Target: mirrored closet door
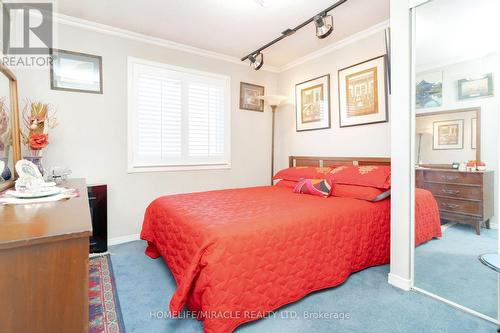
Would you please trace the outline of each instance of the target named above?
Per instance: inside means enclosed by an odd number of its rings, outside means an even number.
[[[495,270],[495,256],[498,252],[498,194],[499,109],[500,45],[497,34],[500,29],[500,0],[432,0],[414,9],[414,28],[413,58],[415,86],[414,108],[415,114],[415,223],[414,288],[439,297],[491,320],[498,318],[498,274]],[[485,261],[480,261],[480,255],[493,254]]]

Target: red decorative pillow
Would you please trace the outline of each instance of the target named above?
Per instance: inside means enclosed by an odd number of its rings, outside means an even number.
[[[285,180],[298,181],[302,179],[324,179],[332,169],[328,167],[292,167],[286,169],[280,170],[273,178],[273,180],[281,179]]]
[[[297,181],[283,180],[279,180],[275,185],[275,186],[280,187],[290,188],[294,189],[297,184]]]
[[[325,198],[329,196],[332,190],[332,186],[329,180],[323,179],[304,179],[299,181],[292,192],[296,193],[307,194],[324,197]]]
[[[331,170],[327,178],[336,184],[340,184],[355,185],[387,189],[391,188],[390,181],[391,171],[390,166],[377,165],[375,166],[365,165],[367,166],[341,166]]]
[[[359,199],[374,202],[380,201],[390,196],[390,190],[384,190],[372,187],[361,186],[355,185],[335,184],[332,189],[331,194],[333,196],[351,198]]]

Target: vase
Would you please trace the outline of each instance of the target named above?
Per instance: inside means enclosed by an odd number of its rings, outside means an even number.
[[[5,164],[5,166],[3,170],[0,170],[0,177],[5,181],[11,179],[12,175],[11,171],[8,165],[8,157],[0,157],[0,160],[4,162]]]
[[[25,156],[24,159],[29,161],[36,165],[42,176],[44,176],[44,169],[42,163],[42,156]]]

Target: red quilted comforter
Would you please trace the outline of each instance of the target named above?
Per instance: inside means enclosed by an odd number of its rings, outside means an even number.
[[[390,233],[390,201],[386,200],[376,203],[353,199],[336,197],[323,198],[307,195],[299,195],[286,188],[268,186],[166,196],[157,199],[147,208],[141,235],[141,239],[148,241],[147,255],[153,258],[162,257],[170,269],[177,283],[177,289],[171,300],[170,309],[175,315],[186,305],[203,320],[206,333],[222,333],[231,332],[240,324],[257,319],[285,304],[296,301],[313,291],[338,285],[347,279],[350,274],[371,266],[389,263]],[[417,245],[441,234],[437,204],[429,192],[417,189]]]

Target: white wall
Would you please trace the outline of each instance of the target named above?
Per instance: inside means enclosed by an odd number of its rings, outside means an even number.
[[[390,122],[384,123],[342,128],[339,127],[338,70],[364,61],[385,54],[385,32],[381,31],[372,35],[286,71],[279,73],[278,84],[280,94],[288,96],[291,102],[295,101],[295,84],[330,73],[330,103],[331,125],[330,129],[296,132],[295,105],[289,105],[280,107],[277,117],[276,142],[277,152],[277,169],[287,167],[289,155],[337,156],[384,157],[390,156]]]
[[[108,183],[108,219],[110,238],[140,233],[145,207],[156,197],[167,194],[246,186],[267,185],[270,178],[271,113],[267,110],[263,113],[239,110],[239,85],[241,81],[265,85],[267,93],[276,93],[277,74],[264,71],[253,72],[249,67],[124,38],[60,24],[57,28],[56,48],[99,55],[103,56],[103,71],[104,95],[50,90],[49,70],[17,70],[21,103],[23,98],[47,102],[56,106],[60,125],[49,133],[50,144],[44,152],[44,165],[48,168],[55,166],[69,166],[73,171],[72,176],[86,178],[88,183]],[[147,173],[127,174],[127,56],[131,56],[231,76],[231,150],[232,168],[228,170]]]
[[[415,110],[419,114],[449,110],[477,107],[481,108],[481,158],[487,165],[491,169],[497,169],[498,161],[497,147],[499,138],[496,126],[499,120],[498,111],[499,110],[498,85],[494,83],[495,95],[496,96],[463,100],[458,100],[457,85],[457,81],[461,79],[478,77],[489,73],[493,73],[493,77],[497,82],[500,75],[497,71],[498,64],[500,61],[500,54],[492,54],[481,58],[434,68],[419,72],[421,74],[439,71],[443,71],[443,104],[441,107],[422,109]]]

